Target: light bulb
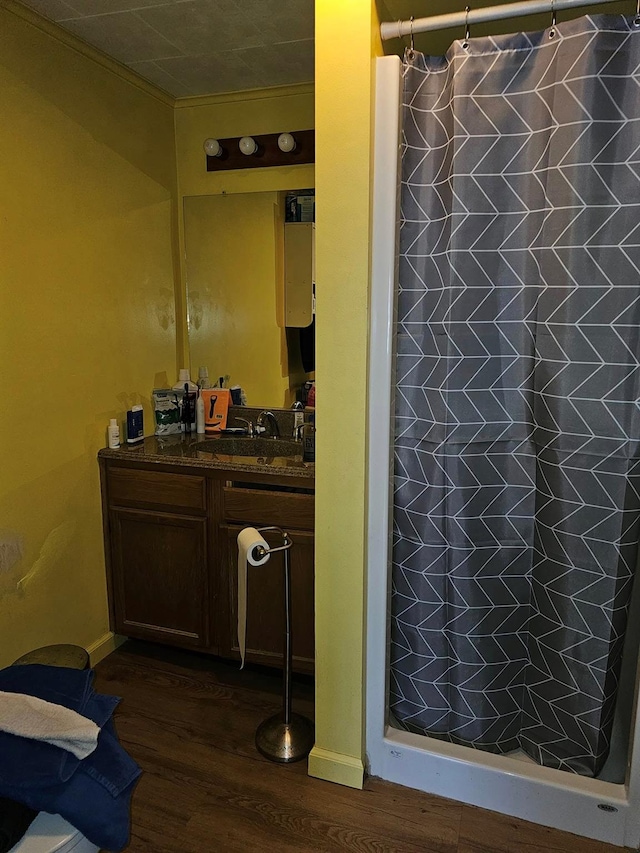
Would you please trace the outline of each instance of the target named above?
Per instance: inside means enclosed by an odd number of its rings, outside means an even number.
[[[217,157],[221,157],[223,150],[219,143],[217,139],[211,138],[207,138],[204,142],[203,146],[205,151],[208,156]]]
[[[288,153],[296,149],[296,142],[294,137],[289,133],[281,133],[278,138],[278,146],[281,151]]]
[[[241,152],[245,155],[249,156],[255,154],[258,149],[258,145],[253,138],[254,137],[246,136],[239,139],[239,148]]]

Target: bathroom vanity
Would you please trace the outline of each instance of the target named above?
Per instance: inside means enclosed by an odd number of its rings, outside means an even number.
[[[314,483],[315,465],[303,462],[300,455],[277,456],[278,443],[274,441],[274,455],[249,456],[244,446],[242,456],[217,452],[215,436],[203,444],[203,436],[148,437],[141,445],[99,451],[111,630],[121,635],[199,650],[231,659],[239,659],[237,636],[237,534],[243,527],[277,525],[289,531],[291,539],[293,666],[297,672],[312,672],[314,657],[313,599]],[[265,566],[248,568],[247,661],[273,666],[282,664],[284,613],[282,556],[275,554]]]

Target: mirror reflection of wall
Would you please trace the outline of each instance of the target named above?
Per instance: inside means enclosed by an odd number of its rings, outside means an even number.
[[[207,366],[212,384],[221,376],[230,376],[229,384],[243,386],[249,406],[288,407],[296,398],[296,390],[309,376],[303,369],[300,351],[300,330],[285,329],[284,284],[284,229],[286,192],[260,192],[251,193],[188,197],[184,199],[184,215],[189,342],[192,377],[197,377],[199,366]]]

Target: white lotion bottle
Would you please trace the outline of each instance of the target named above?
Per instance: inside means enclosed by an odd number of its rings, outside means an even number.
[[[111,418],[108,429],[108,447],[111,449],[116,449],[120,447],[120,430],[118,422],[116,418]]]

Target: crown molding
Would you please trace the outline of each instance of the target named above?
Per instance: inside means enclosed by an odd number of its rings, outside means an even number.
[[[208,95],[176,98],[174,104],[176,109],[206,106],[214,106],[228,103],[280,98],[301,95],[313,95],[315,90],[314,83],[302,83],[283,86],[278,86]]]
[[[97,48],[90,45],[65,29],[15,0],[0,0],[0,7],[20,18],[66,46],[109,71],[154,98],[169,106],[174,107],[176,102],[174,97],[138,75],[133,71],[107,55]]]
[[[315,88],[313,82],[229,92],[209,95],[176,98],[153,84],[99,49],[89,44],[57,24],[16,0],[0,0],[0,7],[20,18],[62,44],[101,66],[130,84],[165,104],[177,109],[270,99],[314,94]]]

